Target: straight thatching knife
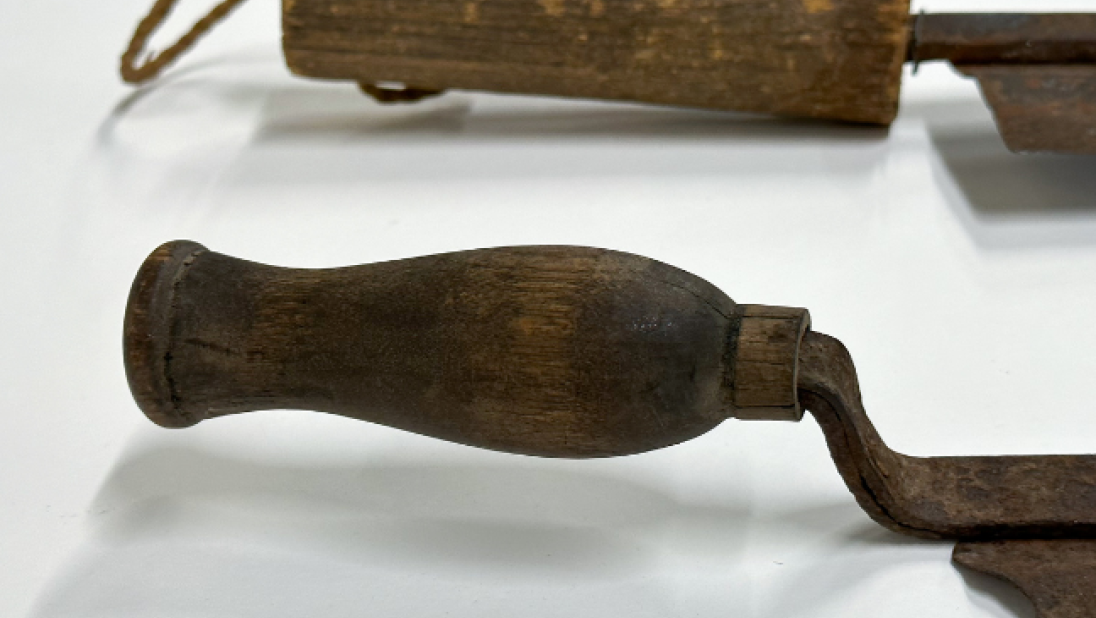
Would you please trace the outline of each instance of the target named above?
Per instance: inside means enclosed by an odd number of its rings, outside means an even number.
[[[301,77],[357,81],[365,91],[384,102],[411,101],[452,89],[624,100],[888,125],[897,117],[903,64],[948,60],[962,73],[978,79],[1008,146],[1014,150],[1096,154],[1096,14],[909,14],[909,0],[399,0],[283,0],[284,54],[290,70]],[[141,63],[146,42],[178,0],[159,0],[139,27],[121,63],[124,80],[135,84],[151,79],[244,0],[226,0],[175,45]]]

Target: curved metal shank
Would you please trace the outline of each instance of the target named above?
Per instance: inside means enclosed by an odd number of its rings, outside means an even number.
[[[862,404],[855,369],[846,348],[837,339],[814,332],[806,334],[801,347],[798,384],[800,403],[814,415],[822,429],[841,475],[863,509],[878,523],[897,532],[923,537],[972,540],[1024,538],[1096,538],[1096,456],[911,457],[893,451],[885,445],[866,415]]]

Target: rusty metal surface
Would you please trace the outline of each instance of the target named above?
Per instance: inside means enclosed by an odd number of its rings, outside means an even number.
[[[985,99],[993,110],[999,128],[1007,146],[1015,152],[1054,152],[1078,154],[1096,154],[1096,64],[1088,65],[958,66],[961,72],[979,80]]]
[[[1096,154],[1096,14],[942,14],[922,14],[911,19],[908,60],[916,64],[936,60],[950,61],[961,73],[979,80],[985,100],[993,110],[999,129],[1008,148],[1016,152],[1050,152],[1076,154]]]
[[[1096,615],[1096,540],[1013,540],[981,543],[964,542],[957,545],[953,554],[954,563],[1008,581],[1020,589],[1033,603],[1041,618],[1090,618]]]
[[[901,533],[930,538],[977,539],[1096,537],[1096,456],[952,457],[924,458],[903,455],[888,448],[870,422],[861,403],[855,368],[847,351],[838,340],[818,333],[807,333],[801,347],[798,382],[801,404],[815,416],[827,439],[833,457],[847,485],[863,509],[880,524]]]
[[[824,433],[833,458],[850,491],[867,514],[882,526],[903,534],[929,538],[951,538],[961,540],[954,553],[954,562],[1004,579],[1019,587],[1033,602],[1043,618],[1079,618],[1096,616],[1096,495],[1096,456],[950,457],[920,458],[900,454],[887,447],[869,420],[862,405],[855,367],[842,342],[818,333],[806,333],[801,346],[798,387],[801,404],[814,415]]]
[[[972,64],[1071,64],[1096,63],[1096,14],[1085,13],[1069,14],[995,14],[931,13],[913,17],[911,23],[911,36],[909,61],[917,63],[933,60],[947,60],[957,65]]]

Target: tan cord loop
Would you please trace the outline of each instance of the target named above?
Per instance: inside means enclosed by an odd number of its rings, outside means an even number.
[[[362,91],[378,102],[383,104],[410,103],[441,95],[445,91],[443,90],[409,87],[405,87],[401,89],[383,87],[376,84],[365,82],[359,82],[359,86]]]
[[[143,54],[149,39],[165,20],[178,0],[156,0],[150,12],[139,24],[126,51],[121,58],[121,75],[124,81],[131,84],[139,84],[157,77],[164,69],[192,47],[198,40],[246,0],[224,0],[214,8],[173,45],[162,52],[149,54],[142,65],[137,66],[138,59]]]

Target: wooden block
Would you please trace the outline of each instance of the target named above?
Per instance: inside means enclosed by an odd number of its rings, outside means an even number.
[[[621,100],[889,124],[897,112],[902,67],[907,51],[909,1],[901,0],[284,0],[284,49],[288,66],[299,76],[372,82],[394,81],[425,89],[461,89]]]

